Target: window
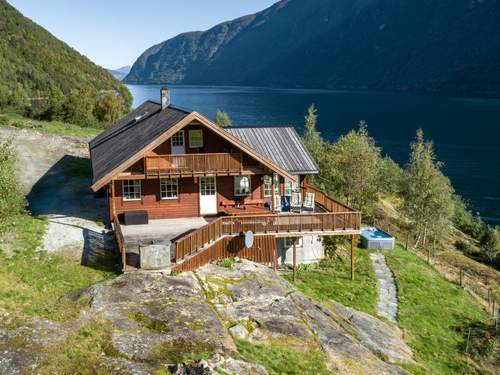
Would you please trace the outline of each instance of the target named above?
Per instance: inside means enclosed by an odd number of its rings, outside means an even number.
[[[294,237],[287,237],[283,239],[284,247],[286,249],[293,248],[293,243]],[[302,237],[296,237],[296,247],[302,247],[303,245]]]
[[[173,147],[180,146],[184,146],[184,131],[181,130],[172,136],[171,141],[171,143]]]
[[[250,195],[250,176],[236,176],[234,179],[234,195],[237,196],[246,196]]]
[[[298,191],[298,186],[297,182],[287,179],[285,179],[284,188],[284,195],[287,196],[292,196],[292,193]]]
[[[270,176],[264,176],[263,179],[263,189],[264,197],[271,197],[272,195],[272,177]]]
[[[123,200],[127,201],[140,200],[141,198],[141,181],[139,180],[124,180],[122,185],[123,189]]]
[[[160,187],[161,199],[177,199],[178,197],[178,179],[161,179],[160,182]]]
[[[189,130],[189,147],[192,148],[196,148],[203,147],[203,134],[201,129],[196,129],[192,130]]]
[[[273,175],[275,187],[275,195],[278,196],[280,195],[280,179],[278,174],[275,174]]]
[[[215,177],[200,177],[200,194],[203,196],[212,196],[216,194],[216,184]]]

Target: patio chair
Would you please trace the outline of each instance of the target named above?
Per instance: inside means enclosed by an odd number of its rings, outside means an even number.
[[[293,212],[301,212],[302,205],[301,204],[301,199],[300,192],[292,192],[290,206],[290,210]]]
[[[311,192],[306,192],[305,194],[304,201],[302,207],[304,211],[307,211],[314,212],[315,208],[315,194]]]
[[[279,195],[275,195],[273,204],[273,208],[275,212],[280,212],[282,211],[282,207],[281,196]]]

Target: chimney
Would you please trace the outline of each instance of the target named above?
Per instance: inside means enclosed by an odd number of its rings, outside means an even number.
[[[168,88],[166,87],[162,87],[160,91],[161,99],[161,109],[163,110],[167,108],[170,104],[170,93]]]

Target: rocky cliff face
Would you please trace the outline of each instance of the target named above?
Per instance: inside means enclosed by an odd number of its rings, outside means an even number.
[[[243,260],[230,269],[208,264],[195,273],[185,273],[175,277],[153,274],[125,274],[113,280],[95,285],[73,296],[74,303],[83,305],[79,319],[62,323],[34,319],[30,322],[16,325],[13,321],[3,321],[0,330],[0,373],[37,372],[51,356],[51,352],[61,347],[69,335],[90,324],[104,324],[110,333],[105,352],[99,360],[101,369],[114,373],[151,374],[160,368],[168,367],[171,372],[182,374],[191,371],[202,374],[220,373],[235,374],[267,374],[266,369],[261,364],[248,362],[238,351],[235,339],[264,344],[279,342],[302,351],[317,350],[323,352],[327,368],[331,371],[344,374],[407,374],[396,363],[412,363],[412,352],[404,342],[400,331],[395,325],[343,306],[335,302],[317,303],[305,297],[269,268]]]
[[[283,0],[264,11],[218,25],[207,31],[182,34],[150,48],[139,57],[124,82],[131,83],[170,83],[334,88],[415,91],[458,94],[500,95],[500,38],[495,38],[500,32],[500,0],[427,0],[417,1],[367,0],[317,0],[313,1]]]

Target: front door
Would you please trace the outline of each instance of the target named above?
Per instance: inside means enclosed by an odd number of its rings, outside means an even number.
[[[174,154],[185,154],[185,143],[184,130],[181,130],[172,136],[171,141],[171,153]]]
[[[217,214],[217,202],[216,181],[216,177],[200,177],[200,215],[204,215]]]

